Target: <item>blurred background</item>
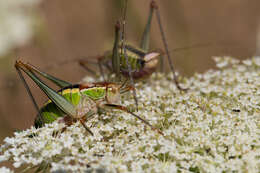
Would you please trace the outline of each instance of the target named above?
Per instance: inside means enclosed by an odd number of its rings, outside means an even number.
[[[15,71],[14,64],[15,60],[19,58],[36,66],[42,70],[68,81],[76,83],[82,79],[87,73],[75,63],[63,65],[59,64],[60,61],[86,56],[84,57],[99,55],[112,48],[114,36],[114,25],[116,20],[120,18],[124,0],[79,0],[75,1],[67,0],[0,0],[0,119],[0,144],[5,136],[11,136],[14,129],[25,129],[30,127],[33,123],[36,113],[35,109],[23,85]],[[200,44],[212,44],[208,46],[193,48],[171,53],[175,67],[181,76],[189,76],[197,72],[202,72],[215,66],[211,57],[229,55],[242,59],[260,54],[260,0],[222,0],[218,1],[200,0],[165,0],[157,1],[162,18],[162,22],[170,50]],[[128,0],[126,35],[127,41],[138,46],[148,16],[150,0]],[[161,38],[157,22],[154,20],[152,24],[151,39],[151,49],[159,48],[163,49]],[[46,99],[45,95],[29,80],[32,91],[41,105]],[[51,64],[57,64],[52,68],[48,68]]]

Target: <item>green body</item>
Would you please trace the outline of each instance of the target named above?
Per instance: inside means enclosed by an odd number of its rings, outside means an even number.
[[[128,61],[129,64],[131,68],[131,70],[136,71],[141,71],[139,70],[143,69],[144,65],[145,62],[137,55],[129,51],[127,51]],[[123,53],[120,53],[120,70],[123,71],[128,71],[128,65],[126,59],[126,58]]]
[[[128,50],[126,50],[128,61],[129,64],[132,71],[139,71],[143,69],[145,62],[143,59],[141,59],[139,55]],[[121,72],[128,71],[128,65],[126,59],[127,58],[123,55],[125,54],[121,52],[121,49],[119,49],[120,65],[120,70]],[[111,63],[112,57],[112,52],[110,53],[108,53],[105,57],[104,63],[108,65],[111,70],[112,68],[112,61]]]
[[[85,100],[90,99],[95,102],[104,100],[106,95],[106,87],[93,87],[81,89],[80,90],[79,85],[75,85],[75,86],[68,88],[64,88],[58,91],[59,94],[63,96],[66,100],[73,104],[76,107],[80,104],[84,97]],[[64,117],[66,115],[55,103],[50,100],[48,100],[45,104],[40,110],[41,116],[42,114],[43,122],[38,115],[35,121],[35,127],[40,127],[44,125],[46,123],[51,123],[60,117]]]

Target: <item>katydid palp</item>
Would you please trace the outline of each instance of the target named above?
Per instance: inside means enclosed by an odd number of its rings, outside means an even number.
[[[15,67],[28,93],[29,94],[38,113],[34,123],[35,127],[40,127],[47,123],[51,123],[59,118],[67,125],[71,125],[75,122],[79,121],[88,132],[93,135],[92,131],[84,124],[92,115],[97,114],[99,109],[104,109],[108,108],[113,109],[117,109],[128,113],[140,120],[145,124],[150,127],[154,130],[163,135],[163,133],[157,128],[151,125],[148,121],[144,119],[132,112],[126,107],[118,104],[120,101],[120,95],[133,89],[133,88],[125,83],[120,84],[114,83],[105,82],[93,83],[87,83],[77,84],[73,85],[68,82],[64,81],[42,71],[30,64],[17,60],[15,64]],[[38,86],[47,96],[50,99],[41,109],[37,104],[24,77],[22,72],[28,75]],[[52,82],[61,88],[57,93],[56,91],[46,85],[38,76],[44,77]]]

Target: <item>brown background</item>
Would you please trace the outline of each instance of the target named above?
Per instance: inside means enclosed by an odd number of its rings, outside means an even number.
[[[79,0],[75,1],[69,0],[46,0],[41,3],[38,10],[42,22],[42,26],[38,28],[36,36],[26,45],[19,47],[11,53],[9,57],[0,59],[0,119],[0,142],[7,136],[11,136],[14,129],[26,129],[32,125],[36,112],[21,82],[16,74],[13,66],[16,59],[20,58],[25,61],[27,61],[56,76],[72,82],[77,82],[87,73],[75,64],[63,65],[57,63],[65,59],[72,59],[81,56],[91,56],[101,54],[112,47],[114,32],[113,28],[115,21],[121,17],[122,0]],[[182,76],[187,76],[191,75],[195,72],[202,72],[215,65],[210,56],[217,55],[231,55],[240,58],[247,58],[257,54],[257,25],[259,24],[260,0],[221,0],[217,1],[209,0],[162,0],[158,2],[162,17],[162,21],[169,45],[170,49],[204,43],[216,43],[216,46],[188,49],[176,53],[172,52],[172,57],[175,66]],[[127,40],[137,46],[148,15],[149,7],[149,0],[129,0],[127,15]],[[163,48],[157,24],[154,20],[152,27],[151,48]],[[30,82],[37,99],[41,105],[46,99],[42,93],[35,85]],[[50,70],[46,67],[52,64],[59,64]]]

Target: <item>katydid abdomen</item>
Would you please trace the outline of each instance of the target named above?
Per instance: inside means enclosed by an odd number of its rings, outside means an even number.
[[[139,79],[143,79],[149,77],[152,73],[156,71],[159,62],[159,58],[161,54],[158,52],[153,52],[145,54],[144,55],[141,59],[139,55],[128,50],[127,51],[127,59],[126,61],[126,56],[122,53],[120,51],[120,70],[121,74],[125,76],[125,77],[129,77],[129,69],[128,65],[130,66],[131,72],[132,77],[137,80]],[[101,58],[101,61],[109,68],[107,69],[112,69],[112,54],[105,55],[103,61]],[[128,59],[128,63],[127,61]]]

